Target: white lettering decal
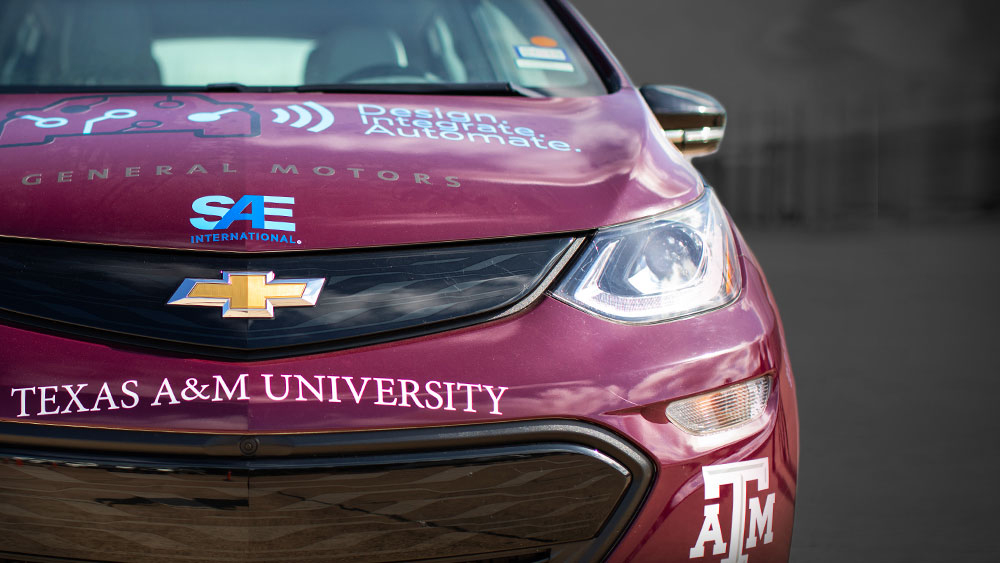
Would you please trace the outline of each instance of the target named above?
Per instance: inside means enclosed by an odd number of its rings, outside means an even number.
[[[420,401],[416,395],[419,389],[419,385],[415,380],[399,380],[401,391],[401,395],[400,406],[406,407],[410,406],[409,402],[411,399],[416,407],[420,408],[424,408]]]
[[[76,412],[89,412],[90,409],[85,408],[78,398],[78,395],[88,384],[77,384],[75,391],[72,385],[64,385],[62,386],[69,395],[69,401],[61,413],[66,414],[71,412],[71,407],[75,404],[77,408]]]
[[[356,404],[360,404],[365,388],[370,380],[371,378],[366,377],[362,378],[362,385],[360,391],[356,390],[353,380],[353,377],[349,376],[342,378],[347,382],[351,392],[354,397]]]
[[[289,395],[289,380],[293,375],[281,375],[284,381],[284,392],[279,398],[272,393],[271,386],[271,379],[274,374],[261,374],[265,381],[265,391],[268,397],[273,401],[283,401]]]
[[[756,547],[758,539],[762,536],[763,543],[770,543],[773,539],[772,527],[775,493],[768,494],[762,510],[759,498],[748,498],[748,484],[756,481],[758,493],[769,488],[769,458],[702,467],[706,500],[720,499],[722,486],[731,486],[733,501],[728,554],[720,563],[745,563],[749,560],[743,549]],[[705,543],[712,543],[714,556],[726,552],[726,544],[723,539],[719,517],[720,504],[707,504],[704,511],[704,521],[697,540],[689,552],[690,559],[704,556]],[[747,538],[746,515],[749,508],[750,515],[750,530]]]
[[[482,386],[478,384],[474,384],[458,383],[456,387],[460,392],[463,386],[467,388],[467,405],[463,412],[477,412],[473,406],[473,397],[472,390],[474,386],[478,391],[482,391]]]
[[[57,398],[53,395],[50,395],[50,391],[58,391],[58,386],[41,386],[38,387],[40,394],[40,402],[41,406],[38,413],[40,415],[44,415],[59,414],[59,409],[57,405],[55,410],[48,410],[47,404],[50,403],[55,404]]]
[[[503,414],[499,409],[499,405],[500,399],[504,393],[508,388],[506,387],[498,387],[500,393],[495,394],[493,390],[493,386],[488,385],[483,386],[490,395],[493,402],[493,408],[490,412],[490,414],[499,415]]]
[[[441,383],[437,381],[431,380],[426,383],[425,388],[428,394],[434,397],[438,401],[433,407],[428,400],[425,407],[432,410],[437,410],[443,407],[444,401],[443,397],[436,391],[430,388],[433,384],[439,391],[441,387]]]
[[[129,380],[122,383],[121,387],[122,393],[128,396],[133,400],[130,404],[127,404],[123,401],[120,406],[125,409],[130,409],[136,407],[139,403],[139,395],[135,392],[134,388],[138,386],[138,380]],[[129,389],[131,385],[132,389]]]
[[[766,498],[765,505],[762,511],[759,498],[753,498],[749,499],[750,518],[750,533],[746,543],[746,548],[754,548],[757,544],[758,538],[762,538],[765,544],[770,543],[773,539],[772,527],[773,517],[773,511],[775,499],[775,493],[770,493]]]
[[[240,375],[236,383],[233,384],[232,388],[228,387],[224,379],[221,375],[213,375],[216,383],[214,396],[212,399],[213,402],[223,401],[222,394],[223,392],[228,400],[232,400],[237,390],[239,390],[239,395],[236,400],[249,400],[246,391],[245,383],[249,375],[245,373]]]
[[[331,381],[331,396],[328,402],[337,403],[341,402],[339,398],[338,393],[337,380],[340,379],[340,376],[327,376]]]
[[[454,382],[443,382],[447,389],[447,404],[443,410],[455,411],[456,410],[453,405],[453,392],[452,390],[455,384]]]
[[[320,375],[313,376],[317,379],[317,387],[315,387],[310,383],[301,375],[295,375],[298,382],[298,397],[294,400],[299,401],[305,401],[310,400],[304,396],[304,388],[305,386],[317,401],[322,401],[324,396],[323,389],[323,383],[324,377]]]
[[[321,375],[280,374],[281,383],[274,379],[275,374],[258,374],[263,380],[263,386],[248,385],[251,374],[243,373],[236,376],[213,375],[206,377],[162,378],[155,394],[144,395],[138,379],[12,388],[10,405],[0,415],[21,418],[58,415],[83,415],[123,409],[132,409],[147,401],[150,406],[181,405],[188,403],[232,403],[243,401],[316,403],[325,405],[342,403],[339,393],[345,382],[356,405],[370,404],[385,407],[427,409],[503,416],[502,402],[509,387],[469,382],[407,379]],[[770,542],[774,501],[771,497],[766,503],[750,502],[750,525],[766,543]],[[372,380],[374,389],[367,391]]]
[[[689,558],[696,558],[704,556],[704,545],[707,541],[713,543],[713,555],[719,555],[725,552],[726,548],[726,544],[723,539],[719,517],[720,508],[718,504],[711,504],[704,507],[704,519],[702,528],[694,547],[690,549],[690,553]]]
[[[164,378],[154,400],[151,404],[151,406],[159,406],[161,398],[165,395],[169,396],[169,404],[178,404],[181,402],[176,398],[168,378]]]
[[[547,138],[545,133],[537,132],[534,128],[521,125],[514,125],[505,120],[498,120],[495,115],[487,113],[470,113],[459,111],[443,111],[438,107],[426,109],[390,108],[374,104],[357,104],[357,110],[361,123],[365,127],[364,136],[381,135],[396,138],[419,138],[500,146],[509,146],[540,150],[570,151],[581,152],[580,148],[574,148],[565,141]],[[556,65],[563,71],[567,65],[571,68],[571,63],[534,60],[517,59],[519,63],[531,64]]]
[[[11,396],[15,396],[15,393],[20,393],[20,412],[16,417],[24,417],[31,416],[27,413],[26,400],[26,393],[30,391],[34,395],[36,391],[36,387],[28,387],[24,388],[12,388],[11,392]]]
[[[397,405],[397,399],[393,397],[392,402],[385,401],[385,395],[393,396],[393,390],[392,385],[395,380],[382,378],[375,378],[377,388],[378,400],[374,403],[377,405]],[[390,386],[387,390],[383,386],[384,383],[388,383]]]
[[[115,410],[119,408],[115,402],[107,382],[104,382],[96,398],[93,406],[91,410],[96,411],[100,411],[100,404],[102,400],[108,403],[107,410]]]

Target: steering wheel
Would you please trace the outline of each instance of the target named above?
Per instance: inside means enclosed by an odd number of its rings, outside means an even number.
[[[427,81],[426,77],[414,74],[413,70],[405,67],[401,67],[395,64],[380,63],[363,67],[347,74],[337,81],[347,83],[370,78],[383,77],[389,77],[410,76],[414,78],[418,78],[422,81]]]

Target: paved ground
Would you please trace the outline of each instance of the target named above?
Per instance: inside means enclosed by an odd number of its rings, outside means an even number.
[[[999,561],[1000,545],[995,538],[1000,527],[1000,455],[1000,369],[996,366],[1000,345],[998,291],[1000,277],[1000,221],[924,228],[882,226],[844,233],[751,231],[744,233],[765,268],[783,315],[798,387],[801,422],[801,462],[792,561],[818,562],[833,561]]]

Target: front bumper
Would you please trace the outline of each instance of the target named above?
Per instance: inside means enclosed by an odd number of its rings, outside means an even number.
[[[630,470],[616,500],[602,505],[604,520],[540,547],[518,543],[539,537],[520,531],[512,544],[489,544],[474,552],[428,552],[419,556],[482,560],[502,554],[569,561],[606,558],[613,561],[718,561],[743,554],[756,561],[786,560],[790,544],[799,447],[794,385],[774,304],[752,256],[742,260],[744,291],[735,304],[707,314],[659,325],[631,326],[602,321],[549,298],[515,316],[474,327],[387,344],[306,357],[251,363],[228,363],[159,354],[153,357],[147,350],[69,339],[10,326],[0,326],[5,360],[0,368],[0,419],[19,428],[33,428],[40,437],[34,442],[10,437],[33,432],[6,432],[3,442],[4,471],[27,478],[0,481],[0,510],[5,514],[3,535],[37,525],[11,553],[110,559],[108,552],[86,552],[78,541],[56,552],[40,538],[61,536],[58,528],[41,522],[24,495],[62,481],[79,495],[58,502],[75,510],[59,525],[86,528],[108,510],[124,511],[99,499],[135,497],[128,508],[108,531],[168,560],[190,560],[160,534],[150,534],[166,513],[187,513],[202,535],[180,534],[171,541],[194,544],[196,555],[234,526],[253,541],[270,541],[302,524],[312,545],[327,545],[326,559],[351,548],[337,543],[338,534],[299,522],[286,528],[288,505],[273,504],[271,513],[243,520],[235,514],[254,507],[254,472],[281,470],[286,460],[308,460],[299,476],[340,470],[344,456],[309,452],[299,447],[254,455],[256,460],[279,460],[278,467],[256,465],[231,451],[219,457],[208,451],[189,457],[152,438],[168,435],[214,436],[213,447],[251,437],[261,444],[282,442],[276,436],[328,436],[332,448],[342,440],[373,439],[378,448],[346,456],[380,466],[395,458],[408,467],[410,454],[435,452],[433,462],[444,468],[442,451],[510,468],[508,455],[546,456],[558,451],[581,461],[584,473],[615,467],[572,448],[592,449]],[[767,411],[753,423],[715,436],[692,438],[657,414],[667,401],[768,373],[775,379]],[[212,491],[239,489],[246,497],[163,493],[155,489],[124,491],[117,496],[85,486],[76,473],[94,465],[109,476],[108,465],[152,469],[168,458],[200,478],[215,479]],[[478,439],[463,445],[409,450],[396,439],[425,432],[460,432],[519,427],[529,422],[538,425],[582,425],[609,438],[596,445],[562,433],[540,441],[517,430],[501,443]],[[81,429],[114,429],[127,435],[135,450],[79,441]],[[249,541],[230,551],[245,559],[282,560]],[[731,483],[702,469],[721,466],[733,469]],[[535,512],[545,514],[551,501],[536,493]],[[422,543],[403,535],[390,536],[413,550]],[[469,536],[452,536],[453,545],[475,545]],[[635,451],[650,467],[628,466]],[[207,514],[227,521],[221,528],[204,522]],[[278,489],[285,496],[298,487],[295,481]],[[447,511],[432,517],[450,519],[464,513]],[[507,452],[507,448],[538,447],[542,450]],[[414,522],[436,522],[421,512]],[[478,530],[462,528],[447,533],[468,534]],[[224,497],[236,503],[211,504]],[[561,489],[557,479],[547,490]]]

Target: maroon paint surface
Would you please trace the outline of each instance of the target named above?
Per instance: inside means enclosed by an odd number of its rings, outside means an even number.
[[[650,215],[692,200],[702,188],[696,172],[667,146],[636,91],[630,88],[602,97],[565,99],[347,94],[212,94],[213,105],[191,95],[109,95],[82,113],[63,113],[68,106],[83,106],[64,94],[0,95],[0,115],[8,116],[0,130],[0,186],[5,204],[0,209],[0,235],[116,244],[190,248],[190,236],[211,233],[191,226],[193,201],[206,195],[222,195],[238,201],[244,194],[294,198],[295,245],[243,240],[214,242],[210,249],[263,251],[376,246],[487,238],[588,229]],[[309,132],[308,127],[274,122],[274,110],[312,101],[333,113],[334,122],[323,131]],[[389,126],[374,122],[375,105],[385,109],[384,117],[411,112],[404,122],[412,124],[414,111],[429,111],[431,128]],[[465,127],[447,116],[467,118],[471,131],[458,132],[464,140],[441,139],[441,121]],[[192,123],[189,116],[208,113],[215,107],[233,110],[218,115],[218,123]],[[125,108],[138,112],[134,118],[97,120],[84,135],[88,121]],[[61,127],[41,128],[23,115],[68,122]],[[240,103],[258,115],[259,135],[254,132]],[[481,124],[515,133],[474,133]],[[248,221],[234,223],[226,233],[251,230]],[[179,99],[186,105],[172,110],[157,109],[155,104],[174,103]],[[400,137],[399,129],[422,135],[418,138]],[[509,144],[518,137],[529,147]],[[311,111],[314,127],[320,115]],[[145,122],[163,124],[144,129]],[[438,138],[425,137],[427,128]],[[227,127],[221,121],[240,121]]]

